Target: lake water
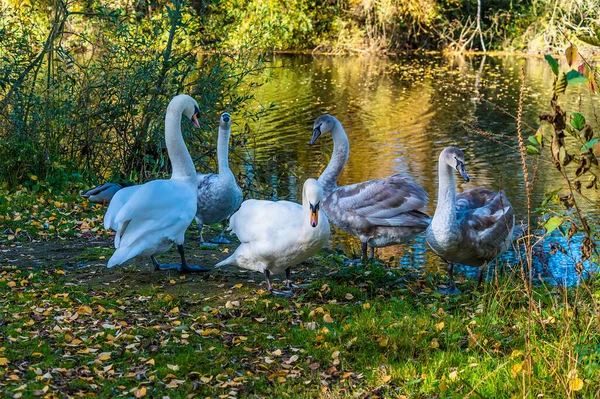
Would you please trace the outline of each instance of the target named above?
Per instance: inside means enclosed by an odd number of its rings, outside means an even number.
[[[517,147],[516,119],[521,81],[521,65],[526,73],[523,112],[523,135],[532,135],[539,126],[538,115],[549,112],[553,75],[545,60],[531,58],[476,56],[468,58],[438,56],[385,58],[282,55],[273,58],[269,69],[270,77],[264,85],[253,89],[256,109],[275,104],[259,121],[250,123],[251,133],[246,156],[265,168],[258,177],[267,196],[301,202],[302,182],[309,177],[318,177],[327,164],[333,147],[330,135],[323,135],[314,147],[309,145],[314,119],[324,112],[338,117],[350,139],[350,157],[337,184],[344,185],[401,173],[411,176],[431,195],[427,211],[433,216],[437,194],[437,159],[440,151],[448,145],[459,146],[465,153],[467,170],[472,179],[469,184],[457,179],[459,191],[476,186],[505,190],[516,211],[518,220],[526,217],[527,207],[520,156]],[[376,255],[386,260],[393,256],[395,266],[438,268],[443,264],[427,247],[421,235],[414,243],[378,249]],[[564,186],[559,173],[545,157],[530,157],[530,167],[535,170],[532,207],[536,209],[549,193]],[[576,281],[573,259],[565,256],[548,256],[551,240],[546,240],[543,247],[547,265],[536,270],[549,282],[571,284]],[[599,109],[598,96],[591,96],[583,84],[569,87],[559,102],[568,110],[576,110],[580,99],[583,114],[593,119],[592,102]],[[350,256],[359,254],[358,242],[337,231],[331,242],[332,248],[342,248]],[[596,218],[600,196],[595,191],[585,191],[591,201],[580,200],[585,212]],[[473,124],[497,137],[489,138],[473,133]],[[570,244],[576,261],[579,244],[576,240]],[[551,238],[567,245],[557,233]],[[242,169],[241,161],[235,158],[231,161]],[[503,258],[509,262],[515,258],[509,254]]]

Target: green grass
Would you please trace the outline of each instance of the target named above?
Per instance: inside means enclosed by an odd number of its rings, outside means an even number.
[[[530,295],[517,275],[495,279],[477,291],[468,282],[459,296],[443,296],[434,289],[445,277],[418,270],[388,268],[382,261],[363,268],[343,266],[344,257],[338,254],[320,254],[307,267],[321,277],[290,300],[269,296],[253,282],[237,284],[219,270],[202,279],[150,272],[140,264],[108,270],[101,266],[113,251],[101,224],[104,207],[87,204],[74,191],[66,194],[33,192],[22,188],[14,192],[0,191],[0,216],[4,228],[0,236],[0,397],[57,397],[74,396],[125,397],[347,397],[432,398],[594,397],[600,378],[599,310],[600,284],[594,280],[579,288],[534,287]],[[198,248],[196,235],[186,241],[188,257],[209,265],[232,249]],[[42,267],[29,267],[29,253]],[[207,237],[218,234],[220,226],[208,229]],[[95,240],[93,245],[75,239],[79,237]]]
[[[221,294],[206,301],[201,291],[190,291],[181,279],[168,293],[164,286],[133,284],[128,290],[116,285],[71,285],[78,275],[69,270],[4,268],[0,275],[0,389],[6,397],[73,396],[89,394],[104,397],[218,397],[354,397],[367,394],[373,397],[461,398],[466,397],[594,397],[599,380],[600,358],[598,319],[593,306],[598,287],[574,290],[534,288],[531,304],[517,278],[486,285],[482,291],[444,297],[433,291],[424,276],[404,270],[391,270],[377,264],[364,268],[342,268],[335,277],[315,281],[292,300],[271,297],[250,284],[223,287]],[[335,260],[324,256],[320,262],[335,265]],[[404,284],[389,283],[403,277]]]

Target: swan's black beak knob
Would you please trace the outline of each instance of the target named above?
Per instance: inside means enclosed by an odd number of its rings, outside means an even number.
[[[318,126],[313,129],[313,135],[310,141],[309,145],[313,145],[315,143],[322,133],[321,134],[320,126]]]
[[[470,180],[470,178],[466,172],[464,163],[460,162],[457,166],[457,170],[460,174],[463,179],[467,182],[471,181]]]

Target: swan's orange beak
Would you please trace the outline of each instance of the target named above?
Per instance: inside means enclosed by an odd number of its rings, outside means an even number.
[[[320,206],[320,203],[315,204],[317,205],[310,204],[310,223],[313,228],[317,227],[318,223],[318,214]]]
[[[196,128],[200,128],[200,126],[198,120],[197,113],[196,113],[192,116],[191,121]]]
[[[310,223],[313,228],[318,226],[318,210],[315,210],[311,212],[311,214]]]

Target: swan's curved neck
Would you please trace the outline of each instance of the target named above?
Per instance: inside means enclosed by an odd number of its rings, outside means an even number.
[[[340,122],[336,120],[334,127],[331,132],[334,145],[333,153],[329,163],[325,170],[321,175],[318,180],[322,185],[325,196],[329,195],[337,186],[337,180],[348,158],[349,152],[349,143],[347,135]]]
[[[226,174],[230,173],[230,170],[228,160],[228,155],[230,134],[231,130],[229,129],[223,129],[219,127],[218,141],[217,146],[217,152],[219,172],[220,175]]]
[[[456,192],[454,174],[454,170],[444,161],[440,158],[438,166],[439,181],[437,206],[432,221],[432,226],[437,226],[446,229],[456,229],[457,224],[456,213]]]
[[[196,176],[196,171],[193,162],[183,139],[181,129],[182,111],[176,107],[168,107],[165,119],[165,138],[167,150],[172,166],[172,174],[171,178],[183,180],[195,180]]]

